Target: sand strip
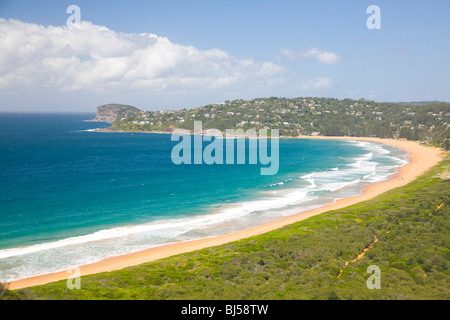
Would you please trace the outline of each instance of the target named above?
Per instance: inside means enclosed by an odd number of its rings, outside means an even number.
[[[80,266],[80,276],[116,270],[164,258],[183,253],[219,245],[265,233],[308,218],[327,211],[338,209],[370,199],[387,191],[407,184],[441,161],[445,155],[441,149],[424,146],[416,142],[390,139],[342,137],[305,137],[298,138],[319,139],[329,139],[360,140],[384,143],[401,148],[409,153],[410,162],[402,167],[399,173],[389,180],[367,186],[363,194],[339,200],[332,204],[262,225],[226,235],[203,239],[161,246],[130,254],[109,258],[93,264]],[[14,281],[9,284],[9,290],[18,289],[67,279],[74,273],[63,271]]]

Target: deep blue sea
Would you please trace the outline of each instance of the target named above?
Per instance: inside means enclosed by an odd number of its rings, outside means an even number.
[[[279,170],[276,175],[260,175],[260,164],[185,164],[175,165],[171,159],[171,151],[178,141],[172,141],[169,134],[95,132],[91,129],[108,127],[107,123],[87,122],[96,115],[79,113],[75,114],[0,114],[0,282],[8,281],[29,276],[62,270],[162,244],[208,237],[228,233],[271,221],[334,202],[338,199],[361,193],[363,185],[385,180],[401,166],[407,163],[407,154],[401,150],[382,144],[358,141],[280,139]]]

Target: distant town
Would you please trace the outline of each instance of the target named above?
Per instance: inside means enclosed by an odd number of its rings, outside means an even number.
[[[328,136],[349,136],[395,138],[414,140],[443,147],[448,150],[450,146],[450,103],[439,102],[397,103],[381,103],[362,99],[358,100],[309,97],[305,98],[283,98],[272,97],[247,100],[242,99],[223,102],[190,109],[154,111],[144,111],[131,106],[111,104],[98,107],[96,120],[113,123],[107,131],[160,132],[170,132],[178,128],[182,128],[192,131],[194,121],[202,121],[203,129],[214,128],[221,130],[241,128],[245,131],[249,129],[279,129],[281,136],[319,135]]]

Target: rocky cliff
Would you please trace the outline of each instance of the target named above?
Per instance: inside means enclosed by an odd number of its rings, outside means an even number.
[[[97,107],[96,117],[93,121],[112,123],[121,118],[133,114],[141,112],[139,109],[132,106],[119,104],[105,104]]]

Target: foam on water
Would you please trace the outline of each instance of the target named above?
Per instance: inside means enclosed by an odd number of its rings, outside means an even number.
[[[295,175],[269,185],[253,200],[229,204],[211,209],[211,213],[185,218],[166,219],[143,224],[118,227],[97,231],[89,234],[33,245],[0,250],[0,281],[9,281],[20,278],[68,269],[74,266],[96,262],[109,257],[138,251],[147,248],[169,243],[204,238],[236,231],[311,209],[334,202],[338,199],[361,193],[363,185],[385,180],[395,172],[396,168],[407,163],[406,156],[394,154],[395,148],[364,141],[348,141],[366,152],[362,155],[347,159],[345,164],[325,170],[312,172],[304,175]]]

